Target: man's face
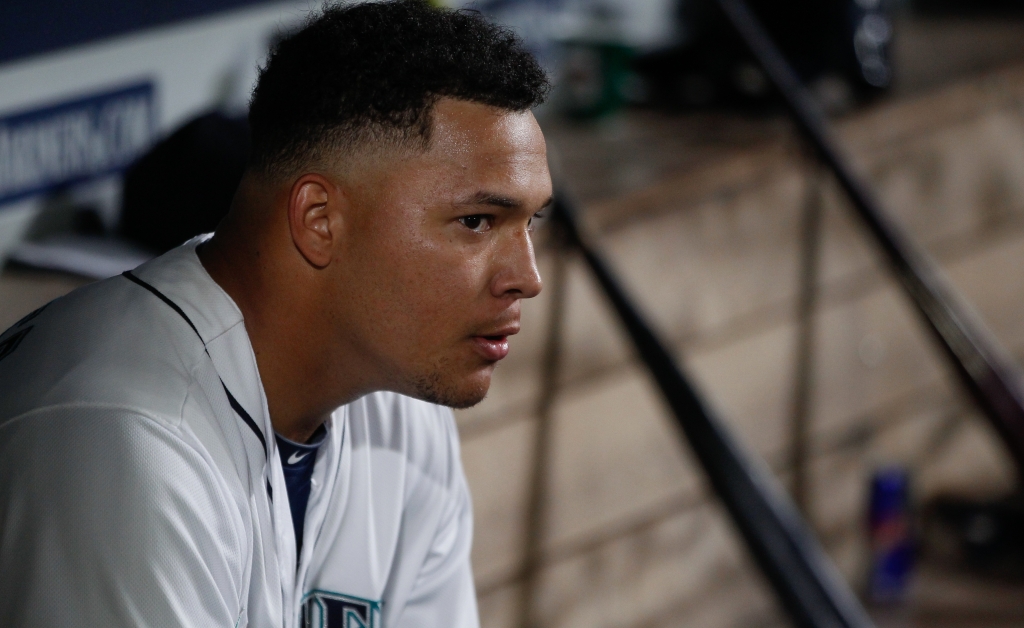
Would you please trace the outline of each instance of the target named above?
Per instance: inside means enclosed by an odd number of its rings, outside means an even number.
[[[543,136],[531,112],[513,113],[466,101],[443,99],[435,105],[430,146],[426,151],[411,151],[356,170],[346,183],[350,205],[339,251],[336,331],[364,357],[372,378],[388,389],[453,407],[466,407],[479,402],[486,394],[495,365],[508,351],[507,337],[519,331],[520,299],[536,296],[541,288],[531,237],[531,219],[549,203],[552,191]]]

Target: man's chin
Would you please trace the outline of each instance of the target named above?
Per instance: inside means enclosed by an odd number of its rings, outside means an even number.
[[[485,373],[477,373],[472,377],[463,379],[447,378],[441,374],[435,373],[430,376],[418,379],[414,384],[412,396],[422,400],[456,409],[464,409],[474,406],[479,403],[485,398],[490,386],[491,377],[490,369]]]
[[[431,402],[454,409],[466,409],[474,406],[483,401],[486,396],[486,391],[478,396],[450,397],[433,401]]]

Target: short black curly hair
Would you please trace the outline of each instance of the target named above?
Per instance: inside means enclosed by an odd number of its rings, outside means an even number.
[[[250,168],[265,175],[294,175],[300,168],[325,160],[359,142],[401,143],[419,138],[425,146],[429,141],[432,108],[439,98],[448,97],[480,103],[511,111],[523,111],[542,103],[550,86],[546,74],[513,31],[489,22],[477,12],[435,8],[420,0],[390,0],[326,7],[312,17],[302,29],[275,45],[260,74],[250,102],[249,119],[252,136]]]

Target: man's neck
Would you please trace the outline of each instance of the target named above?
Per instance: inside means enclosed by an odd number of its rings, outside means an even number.
[[[337,390],[337,381],[346,381],[331,356],[310,332],[317,328],[318,307],[311,287],[284,268],[288,262],[269,240],[254,229],[240,229],[228,218],[213,238],[202,245],[197,251],[200,261],[212,278],[234,301],[242,312],[246,330],[252,345],[275,432],[298,443],[306,442],[336,407],[359,396],[361,390]]]

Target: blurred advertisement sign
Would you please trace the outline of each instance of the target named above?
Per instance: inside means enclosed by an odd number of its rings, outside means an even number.
[[[85,181],[123,170],[149,147],[154,137],[155,122],[154,89],[152,82],[142,82],[41,108],[0,117],[0,205],[23,197]]]

